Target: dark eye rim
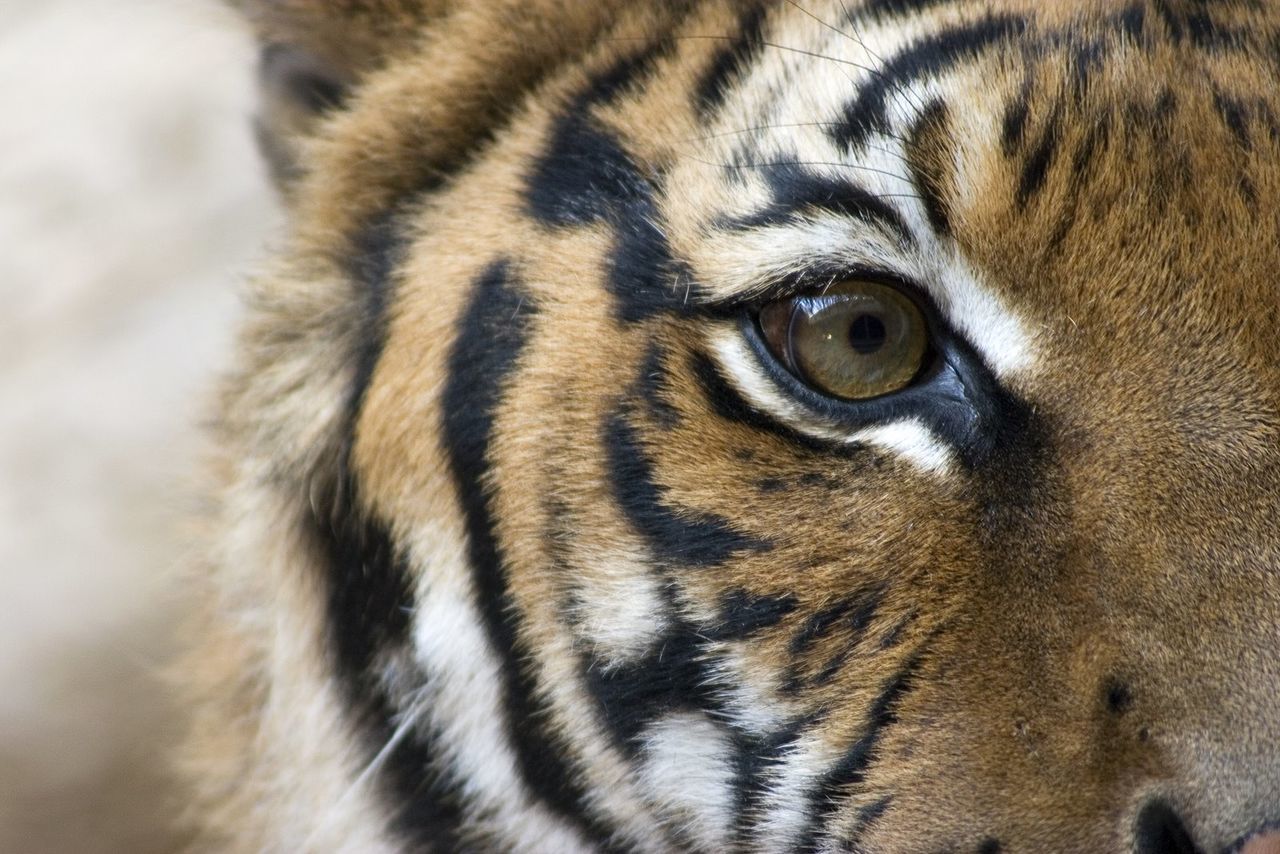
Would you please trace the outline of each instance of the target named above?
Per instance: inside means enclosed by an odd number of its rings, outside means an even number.
[[[796,403],[810,416],[852,432],[905,419],[918,419],[939,432],[961,448],[979,442],[982,423],[992,417],[999,389],[994,376],[970,344],[946,321],[921,286],[895,274],[877,270],[848,269],[806,277],[791,283],[782,291],[743,307],[739,316],[739,329],[756,361],[776,389]],[[902,389],[865,400],[849,400],[828,395],[814,388],[790,369],[772,351],[760,326],[759,313],[766,304],[810,292],[819,292],[826,284],[853,279],[893,286],[914,302],[922,313],[930,339],[929,357],[911,384]]]

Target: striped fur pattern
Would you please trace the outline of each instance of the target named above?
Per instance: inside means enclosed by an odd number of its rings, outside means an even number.
[[[266,44],[263,135],[293,212],[290,242],[254,286],[237,368],[220,400],[217,522],[203,619],[184,673],[198,716],[184,759],[197,786],[192,808],[212,849],[246,851],[543,851],[1156,852],[1230,849],[1280,817],[1280,284],[1280,8],[1262,0],[663,0],[243,2]],[[894,277],[926,308],[943,361],[936,377],[902,394],[851,404],[815,393],[771,359],[752,318],[761,304],[867,272]]]

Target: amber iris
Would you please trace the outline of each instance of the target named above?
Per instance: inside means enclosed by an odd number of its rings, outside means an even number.
[[[822,393],[849,400],[865,400],[902,390],[920,375],[929,351],[929,329],[920,307],[896,287],[874,281],[848,280],[819,291],[769,303],[760,312],[760,325],[770,350],[796,375]]]

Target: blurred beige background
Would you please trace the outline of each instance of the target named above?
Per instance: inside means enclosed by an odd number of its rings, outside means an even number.
[[[279,225],[251,140],[253,50],[235,18],[214,0],[4,0],[0,5],[0,604],[0,852],[18,854],[170,851],[177,843],[163,828],[175,809],[160,753],[179,724],[152,678],[165,660],[183,592],[173,580],[184,550],[178,521],[190,507],[204,392],[228,351],[239,282]]]

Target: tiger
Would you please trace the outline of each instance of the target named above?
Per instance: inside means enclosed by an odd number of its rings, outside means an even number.
[[[199,605],[179,674],[193,724],[179,757],[197,850],[279,852],[1240,852],[1280,852],[1280,4],[1255,0],[238,0],[261,47],[259,138],[288,215],[285,235],[246,285],[244,326],[214,404],[206,547],[190,583]]]

